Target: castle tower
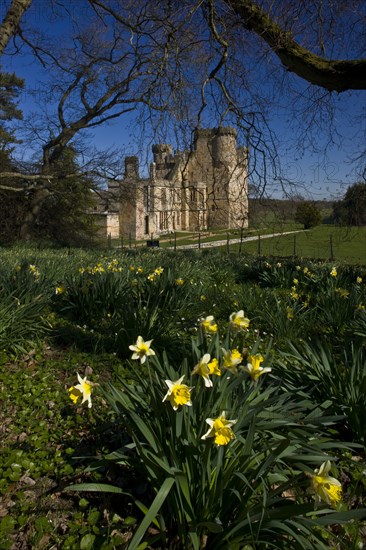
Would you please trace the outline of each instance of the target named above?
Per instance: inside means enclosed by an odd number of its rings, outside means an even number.
[[[224,166],[229,169],[234,167],[237,161],[237,148],[236,150],[237,133],[235,129],[230,127],[220,127],[215,132],[212,141],[212,154],[215,166],[218,168]]]

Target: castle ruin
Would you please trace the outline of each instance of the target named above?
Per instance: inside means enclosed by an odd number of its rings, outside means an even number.
[[[100,203],[97,209],[103,234],[116,238],[137,240],[149,238],[152,234],[156,239],[161,235],[176,231],[199,231],[213,229],[225,229],[244,228],[248,226],[248,194],[247,171],[248,152],[246,148],[237,148],[237,131],[229,126],[211,129],[199,129],[195,132],[193,150],[173,154],[171,144],[157,144],[152,146],[153,160],[150,165],[150,174],[148,178],[140,178],[138,157],[132,156],[125,158],[125,174],[123,180],[109,185],[108,192],[104,193],[105,200]]]

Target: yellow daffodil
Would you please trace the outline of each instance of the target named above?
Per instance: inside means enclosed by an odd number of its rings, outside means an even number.
[[[299,282],[297,278],[294,278],[293,280],[293,284],[296,285],[298,285]]]
[[[337,277],[337,271],[335,267],[332,267],[332,271],[331,269],[330,274],[332,277]]]
[[[162,401],[169,401],[175,411],[181,406],[185,405],[190,406],[192,405],[190,394],[193,388],[191,388],[184,384],[181,384],[184,378],[184,374],[181,378],[174,382],[170,380],[164,380],[168,387],[168,391]]]
[[[65,287],[61,286],[57,286],[59,287],[56,287],[55,292],[56,295],[61,294],[63,294],[65,291],[66,290]]]
[[[153,282],[155,279],[156,275],[153,273],[151,274],[149,274],[147,278],[150,282]]]
[[[359,284],[361,284],[363,279],[361,278],[363,277],[358,276],[356,279],[356,283]]]
[[[244,316],[244,312],[245,311],[241,310],[237,312],[233,312],[230,316],[230,322],[232,327],[236,330],[246,330],[249,326],[250,322],[249,319]]]
[[[257,382],[260,376],[266,373],[271,372],[271,368],[265,367],[265,368],[260,366],[264,359],[261,354],[257,354],[253,355],[248,355],[248,364],[243,368],[250,376],[254,382]]]
[[[360,311],[362,311],[366,309],[366,306],[365,305],[360,303],[360,304],[357,305],[356,309]]]
[[[200,320],[201,325],[207,334],[208,333],[216,333],[218,328],[213,316],[211,315]]]
[[[77,377],[79,382],[80,383],[69,388],[69,395],[74,404],[78,404],[77,403],[81,397],[82,399],[81,405],[82,404],[87,401],[88,403],[88,408],[92,408],[91,397],[91,392],[92,386],[90,382],[85,377],[81,378],[77,372]]]
[[[213,357],[212,361],[209,362],[207,366],[208,366],[209,370],[209,374],[212,375],[221,376],[221,372],[219,367],[219,363],[217,359]]]
[[[349,294],[349,291],[345,289],[341,288],[336,288],[335,291],[336,292],[343,298],[348,298]]]
[[[236,349],[232,350],[228,350],[228,351],[223,348],[222,347],[223,357],[223,367],[229,370],[236,372],[237,368],[240,364],[241,363],[243,358],[241,353]]]
[[[160,275],[163,273],[164,269],[165,268],[159,267],[155,269],[154,272],[155,274],[159,276]]]
[[[303,273],[306,274],[310,271],[309,270],[308,267],[304,267],[303,269]]]
[[[139,273],[143,273],[144,270],[143,269],[140,265],[137,269],[138,274]]]
[[[175,280],[175,284],[178,286],[182,286],[184,284],[184,280],[181,278],[179,278]]]
[[[291,307],[287,307],[287,319],[289,320],[293,320],[294,315],[293,310]]]
[[[29,268],[30,273],[32,273],[35,279],[38,279],[40,277],[40,273],[38,269],[35,265],[31,264],[30,263]]]
[[[297,300],[299,298],[299,294],[298,294],[296,286],[293,286],[291,289],[290,296],[295,300]]]
[[[312,485],[315,495],[316,500],[319,502],[323,501],[335,507],[342,498],[342,490],[341,483],[336,479],[328,475],[331,465],[330,460],[322,464],[320,468],[315,470],[312,476]]]
[[[196,374],[202,377],[204,381],[205,386],[208,387],[212,387],[213,383],[211,379],[209,378],[210,370],[208,366],[208,362],[209,363],[211,358],[210,354],[206,354],[200,359],[199,363],[193,368],[192,375]]]
[[[155,352],[150,348],[152,340],[145,342],[141,336],[138,336],[137,340],[135,345],[129,345],[129,349],[134,352],[132,356],[132,360],[140,360],[141,364],[142,364],[146,361],[146,357],[155,355]]]
[[[231,428],[238,420],[229,420],[225,418],[225,411],[219,417],[215,419],[207,418],[206,423],[210,426],[208,431],[200,438],[204,440],[208,438],[214,437],[214,443],[220,446],[224,446],[228,444],[235,436]]]

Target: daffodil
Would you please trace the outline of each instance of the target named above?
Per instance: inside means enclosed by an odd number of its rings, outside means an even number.
[[[221,372],[219,367],[219,363],[217,359],[213,357],[212,361],[209,362],[207,366],[208,366],[209,370],[209,374],[212,375],[221,376]]]
[[[87,401],[88,403],[88,408],[92,408],[91,397],[91,392],[92,386],[90,382],[85,377],[81,378],[77,372],[77,376],[79,384],[76,385],[69,388],[69,395],[74,404],[78,404],[77,403],[81,397],[82,399],[81,405],[82,404]]]
[[[248,355],[248,364],[242,369],[247,372],[255,383],[260,376],[266,373],[271,372],[271,368],[265,367],[260,366],[264,359],[261,354],[257,354],[253,355]]]
[[[334,507],[340,502],[342,495],[342,490],[341,483],[336,479],[328,475],[331,465],[330,460],[322,464],[320,468],[315,470],[312,476],[312,485],[316,499],[319,502],[323,501]]]
[[[56,287],[55,292],[56,295],[61,294],[63,294],[65,291],[65,287],[61,286],[57,286],[59,287]]]
[[[34,278],[37,279],[40,277],[40,273],[38,269],[35,265],[31,264],[29,266],[29,272],[33,274]]]
[[[214,419],[210,418],[206,418],[206,422],[209,426],[209,430],[200,438],[204,440],[208,438],[214,437],[214,443],[220,446],[224,446],[228,444],[235,436],[231,428],[238,420],[229,420],[225,418],[225,411],[219,417]]]
[[[163,273],[164,269],[163,267],[159,267],[155,269],[154,272],[155,274],[159,276],[160,275]]]
[[[237,368],[240,364],[241,363],[243,358],[241,353],[236,349],[232,350],[226,350],[222,347],[223,357],[223,367],[227,369],[232,370],[236,372]]]
[[[162,401],[169,401],[175,411],[181,406],[185,405],[190,406],[192,405],[190,394],[193,388],[191,388],[184,384],[182,384],[184,377],[184,375],[176,381],[164,380],[168,387],[168,391]]]
[[[205,354],[200,360],[193,370],[191,374],[196,374],[202,376],[204,383],[206,387],[212,387],[213,383],[209,376],[213,374],[218,376],[222,375],[219,369],[218,362],[215,358],[210,362],[211,358],[210,354]]]
[[[201,325],[207,334],[208,333],[216,333],[218,328],[213,316],[211,315],[210,315],[200,321]]]
[[[249,327],[249,323],[250,323],[249,319],[244,316],[244,312],[245,311],[241,310],[237,312],[233,312],[230,316],[230,322],[232,327],[236,330],[245,330]]]
[[[349,291],[346,289],[340,288],[336,288],[335,291],[336,292],[343,298],[348,298],[349,294]]]
[[[363,277],[358,276],[356,279],[356,283],[359,284],[361,284],[363,279],[361,278]]]
[[[330,274],[332,277],[337,277],[337,271],[335,267],[332,267],[332,271],[331,269]]]
[[[178,286],[182,286],[184,284],[184,280],[181,278],[179,278],[175,280],[175,284]]]
[[[129,349],[134,352],[132,356],[132,360],[140,360],[141,364],[142,364],[146,361],[146,357],[155,355],[155,352],[150,348],[152,340],[145,342],[141,336],[138,336],[137,340],[135,345],[129,345]]]

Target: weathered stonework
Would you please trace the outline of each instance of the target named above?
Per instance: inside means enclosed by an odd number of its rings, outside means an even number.
[[[173,154],[171,144],[157,144],[152,146],[153,160],[150,166],[150,178],[139,178],[138,157],[125,157],[125,178],[117,185],[110,186],[105,194],[106,200],[102,201],[97,209],[106,219],[102,224],[102,232],[106,231],[111,237],[135,240],[149,238],[152,234],[155,238],[160,235],[175,231],[191,231],[221,228],[245,228],[248,224],[248,197],[247,168],[248,152],[246,148],[237,148],[237,134],[232,127],[196,130],[193,150]]]

